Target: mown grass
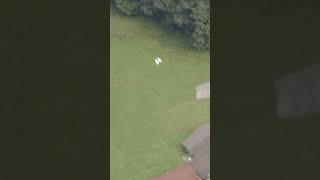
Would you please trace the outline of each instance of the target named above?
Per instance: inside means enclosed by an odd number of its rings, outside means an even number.
[[[180,34],[168,33],[159,23],[145,17],[129,17],[120,15],[112,11],[110,18],[111,27],[110,34],[110,57],[111,114],[110,161],[111,169],[111,180],[148,180],[183,163],[180,143],[197,127],[210,119],[209,99],[201,101],[195,100],[195,86],[210,79],[209,52],[198,52],[191,49],[187,38]],[[156,66],[153,59],[158,56],[164,61],[161,65]]]

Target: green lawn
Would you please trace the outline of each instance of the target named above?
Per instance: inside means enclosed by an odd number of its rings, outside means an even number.
[[[210,79],[209,52],[195,52],[187,46],[188,42],[181,34],[169,34],[163,27],[149,19],[140,17],[127,17],[111,12],[111,18],[110,45],[111,61],[110,73],[111,99],[111,123],[110,152],[111,180],[148,180],[183,163],[180,144],[193,130],[203,123],[209,120],[209,99],[200,102],[195,99],[195,86]],[[158,56],[164,61],[161,65],[155,66],[154,59]]]

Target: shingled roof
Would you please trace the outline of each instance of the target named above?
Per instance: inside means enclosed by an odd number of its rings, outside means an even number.
[[[209,122],[207,123],[202,125],[193,132],[188,138],[184,140],[182,144],[185,149],[187,153],[190,153],[195,146],[196,146],[203,140],[207,137],[210,137],[210,124]]]
[[[201,126],[192,133],[182,144],[187,154],[192,158],[191,163],[192,166],[200,177],[205,179],[206,178],[210,176],[210,122],[207,123]]]

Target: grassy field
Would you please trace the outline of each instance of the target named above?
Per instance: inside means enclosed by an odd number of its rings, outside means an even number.
[[[203,123],[209,120],[210,115],[209,108],[209,100],[197,101],[195,97],[195,86],[209,80],[210,68],[209,52],[196,52],[188,47],[188,40],[179,34],[170,34],[158,23],[144,17],[128,17],[112,12],[110,37],[111,67],[110,81],[111,91],[111,134],[110,141],[111,173],[111,180],[149,180],[153,177],[159,175],[183,163],[180,144],[193,130]],[[158,56],[164,61],[161,65],[155,66],[154,59]]]

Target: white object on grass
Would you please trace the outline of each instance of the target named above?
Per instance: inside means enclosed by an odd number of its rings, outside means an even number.
[[[163,61],[158,57],[155,59],[155,63],[158,65]]]
[[[207,82],[202,84],[200,84],[200,85],[196,87],[196,97],[198,100],[208,98],[210,98],[210,81]]]

